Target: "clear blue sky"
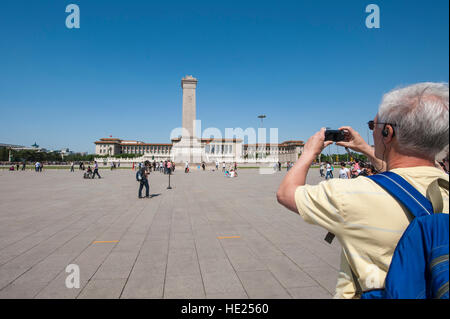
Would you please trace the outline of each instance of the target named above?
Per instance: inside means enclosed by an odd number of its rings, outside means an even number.
[[[397,86],[424,81],[449,82],[449,0],[418,1],[405,0],[287,1],[210,0],[206,1],[96,0],[1,0],[0,8],[0,143],[30,145],[35,142],[49,149],[67,147],[76,151],[94,152],[94,140],[109,136],[153,142],[169,142],[169,134],[172,129],[181,125],[181,78],[189,73],[199,79],[197,94],[197,118],[202,120],[203,128],[216,127],[224,131],[226,127],[259,127],[257,114],[267,114],[264,127],[279,127],[279,140],[306,139],[322,126],[336,128],[342,125],[351,125],[367,138],[366,122],[373,118],[383,93]],[[81,12],[81,29],[65,28],[65,6],[71,3],[79,4]],[[381,12],[381,29],[367,29],[365,7],[371,3],[379,5]]]

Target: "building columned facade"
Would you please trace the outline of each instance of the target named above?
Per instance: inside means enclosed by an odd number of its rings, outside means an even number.
[[[162,157],[167,158],[171,152],[172,144],[167,144],[147,143],[139,141],[126,140],[122,140],[118,138],[101,138],[100,140],[95,142],[96,148],[95,154],[103,156],[106,155],[112,156],[122,154],[132,154],[149,155],[147,154],[157,155],[158,157]]]
[[[277,144],[243,144],[241,139],[199,139],[202,150],[201,162],[237,162],[241,163],[246,162],[250,163],[261,162],[279,162],[295,161],[302,152],[304,144],[303,141],[287,141]],[[130,159],[130,161],[161,160],[171,159],[176,161],[172,152],[173,146],[180,142],[180,138],[172,140],[171,144],[159,143],[147,143],[140,141],[124,140],[117,138],[102,138],[95,142],[96,148],[96,155],[111,157],[122,154],[134,154],[142,156],[135,159]]]

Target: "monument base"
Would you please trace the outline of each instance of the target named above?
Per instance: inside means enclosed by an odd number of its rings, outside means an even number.
[[[207,160],[206,159],[204,148],[201,143],[200,140],[194,137],[182,137],[180,141],[173,145],[171,152],[171,159],[176,163],[183,163],[187,162],[192,164],[197,163],[201,163]]]

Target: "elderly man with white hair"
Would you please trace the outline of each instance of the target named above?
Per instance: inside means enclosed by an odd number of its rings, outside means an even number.
[[[305,185],[306,177],[311,164],[325,147],[333,143],[325,140],[325,128],[308,139],[301,157],[284,178],[277,193],[277,200],[290,210],[299,214],[306,222],[320,226],[332,233],[339,239],[342,247],[340,270],[334,298],[357,298],[363,292],[383,287],[396,245],[413,217],[410,212],[384,189],[371,179],[364,177],[349,180],[337,179],[322,182],[317,185]],[[394,90],[384,95],[377,114],[368,124],[373,133],[374,148],[368,145],[358,133],[349,126],[341,127],[346,136],[346,140],[335,144],[350,148],[367,156],[378,170],[394,172],[399,175],[425,196],[428,186],[439,177],[448,181],[448,175],[435,166],[435,156],[449,145],[449,84],[438,83],[421,83]],[[448,190],[440,188],[443,199],[443,212],[449,214]]]

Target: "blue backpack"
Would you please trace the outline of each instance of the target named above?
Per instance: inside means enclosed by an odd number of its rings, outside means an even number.
[[[448,189],[450,183],[443,179],[438,179],[429,186],[427,194],[431,201],[426,198],[403,178],[392,172],[386,172],[369,177],[388,192],[412,213],[415,217],[405,231],[397,245],[386,277],[384,289],[373,290],[362,293],[361,299],[426,299],[430,298],[441,299],[449,299],[449,218],[448,214],[441,213],[443,209],[443,201],[439,186]]]
[[[140,182],[143,180],[143,176],[141,170],[142,169],[139,169],[136,174],[136,180]]]

